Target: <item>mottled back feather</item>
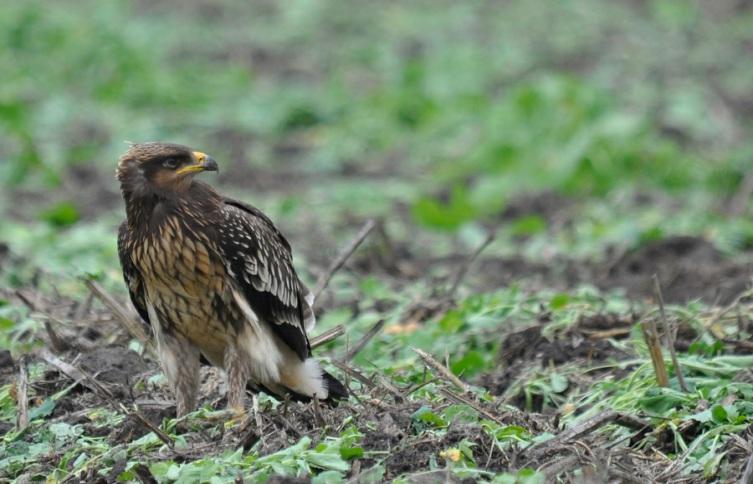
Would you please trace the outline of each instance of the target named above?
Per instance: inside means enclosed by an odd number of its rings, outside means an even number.
[[[277,336],[289,346],[304,361],[310,354],[310,348],[306,332],[306,321],[313,319],[313,312],[304,295],[308,292],[298,278],[292,264],[292,256],[289,243],[269,219],[258,209],[234,200],[226,199],[222,209],[223,221],[217,229],[220,234],[220,246],[228,273],[237,285],[253,310],[261,320],[269,324]]]

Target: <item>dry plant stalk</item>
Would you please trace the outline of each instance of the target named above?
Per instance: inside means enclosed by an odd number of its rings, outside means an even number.
[[[374,387],[374,382],[355,369],[349,366],[345,363],[337,360],[331,360],[331,364],[359,382],[366,387],[370,389]]]
[[[96,281],[89,279],[85,279],[84,282],[91,292],[113,313],[130,335],[138,341],[146,350],[151,356],[156,357],[156,350],[152,341],[144,330],[143,324],[131,317],[127,310],[100,286]]]
[[[340,269],[376,226],[375,220],[369,219],[361,228],[354,238],[341,251],[336,258],[322,275],[317,282],[313,292],[314,300],[315,305],[319,299],[321,294],[324,290],[335,273]],[[327,343],[345,334],[345,329],[343,325],[339,325],[315,337],[311,338],[309,346],[313,349]]]
[[[52,347],[56,351],[60,352],[69,350],[72,346],[56,333],[50,322],[51,320],[61,327],[65,324],[60,320],[47,312],[40,309],[39,304],[30,298],[20,290],[16,290],[15,293],[18,298],[33,312],[39,313],[46,318],[44,326]]]
[[[669,385],[667,372],[663,357],[658,333],[655,322],[651,320],[641,322],[641,328],[643,332],[644,338],[647,344],[657,381],[657,384],[661,387],[668,387]]]
[[[376,223],[373,219],[369,219],[362,227],[357,234],[345,248],[340,252],[338,256],[330,265],[323,275],[318,280],[313,293],[315,304],[333,276],[345,263],[375,227]]]
[[[670,355],[676,376],[680,387],[683,392],[689,392],[676,354],[675,345],[675,339],[677,332],[677,325],[674,321],[670,323],[666,315],[661,287],[658,277],[655,273],[653,276],[655,293],[659,307],[664,329],[665,339]]]
[[[438,372],[440,377],[441,377],[453,385],[461,389],[465,392],[469,391],[469,387],[445,366],[440,363],[429,354],[418,348],[412,347],[411,349],[423,360],[425,364]]]
[[[527,455],[531,458],[542,456],[550,450],[559,446],[576,440],[595,431],[605,425],[613,423],[640,432],[653,428],[649,422],[629,414],[608,410],[579,422],[570,428],[563,431],[558,434],[551,439],[539,444],[534,445],[527,450]]]
[[[457,291],[472,265],[480,255],[495,239],[495,232],[490,231],[481,244],[466,260],[459,268],[454,278],[453,284],[444,296],[445,299],[449,301],[453,299]]]
[[[375,323],[361,339],[351,348],[347,352],[342,358],[342,362],[348,362],[352,360],[368,343],[373,337],[381,331],[385,323],[385,319],[381,319],[376,323]]]
[[[46,347],[39,351],[38,356],[47,363],[54,367],[74,381],[82,384],[92,390],[96,395],[110,403],[113,407],[137,420],[147,429],[153,432],[160,440],[171,448],[175,445],[172,438],[163,431],[148,420],[140,411],[128,409],[124,404],[116,399],[111,392],[93,377],[81,369],[59,358],[50,352]]]
[[[753,452],[748,459],[742,476],[740,480],[740,484],[753,484]]]
[[[505,425],[505,422],[495,415],[486,410],[477,403],[469,398],[458,394],[446,388],[440,388],[439,391],[444,397],[459,404],[464,404],[474,409],[476,412],[500,425]]]
[[[743,299],[750,297],[753,293],[753,288],[746,288],[745,290],[738,294],[730,304],[719,310],[704,323],[704,328],[708,330],[717,340],[723,340],[726,336],[723,329],[719,323],[720,321],[726,314],[739,306]]]
[[[310,339],[310,346],[312,350],[329,342],[339,337],[345,333],[345,329],[343,325],[338,325]]]
[[[17,430],[23,430],[29,425],[28,404],[28,376],[26,360],[26,356],[22,356],[19,360],[19,375],[16,387],[16,398],[18,411],[17,422]]]

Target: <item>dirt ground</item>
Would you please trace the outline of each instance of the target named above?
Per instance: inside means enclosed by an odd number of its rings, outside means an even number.
[[[386,453],[384,480],[428,469],[440,451],[467,439],[475,444],[474,455],[491,472],[531,466],[541,468],[553,477],[562,468],[581,467],[586,474],[604,472],[598,464],[605,455],[575,456],[565,447],[545,454],[524,451],[502,454],[496,450],[489,436],[478,425],[454,424],[442,438],[418,437],[413,416],[422,402],[408,402],[405,397],[416,389],[383,384],[377,377],[364,377],[358,404],[345,404],[332,408],[285,401],[281,410],[265,408],[235,428],[225,431],[221,422],[206,420],[185,423],[188,447],[159,458],[189,459],[241,445],[247,448],[260,441],[263,453],[275,453],[306,434],[315,442],[341,431],[348,417],[352,417],[363,434],[363,449]],[[633,300],[653,298],[652,275],[658,273],[667,303],[678,303],[699,299],[709,304],[727,304],[749,284],[753,268],[728,259],[709,242],[699,238],[681,236],[664,239],[618,255],[600,264],[564,259],[550,265],[517,258],[481,257],[468,280],[478,289],[493,290],[524,279],[533,286],[566,289],[589,283],[608,290],[621,288]],[[541,333],[548,316],[543,311],[538,324],[512,331],[504,327],[492,335],[501,342],[497,368],[470,381],[499,397],[497,405],[469,397],[473,403],[498,423],[518,425],[532,432],[558,432],[558,415],[542,414],[543,402],[526,400],[518,385],[532,370],[578,364],[587,369],[604,362],[625,360],[627,356],[607,340],[626,338],[637,319],[606,313],[584,318],[552,340]],[[68,326],[57,335],[65,344],[55,349],[56,354],[90,374],[118,401],[137,404],[143,416],[155,426],[176,411],[164,381],[153,381],[159,370],[155,361],[127,349],[126,336],[109,311],[90,301],[76,301],[41,293],[31,287],[18,291],[3,291],[2,298],[30,306],[54,319],[81,321],[77,326]],[[105,436],[113,444],[131,441],[151,431],[145,424],[131,415],[119,426],[103,426],[86,418],[88,409],[113,403],[81,380],[58,403],[49,419],[83,424],[88,435]],[[408,285],[417,279],[422,266],[443,264],[450,269],[466,256],[421,260],[406,247],[394,241],[387,258],[381,250],[367,249],[354,256],[344,270],[360,275],[382,270]],[[505,218],[537,213],[550,220],[565,216],[568,204],[559,197],[547,194],[542,197],[530,196],[509,206]],[[660,474],[648,457],[636,449],[608,454],[614,463],[607,472],[615,479],[625,478],[638,468],[646,468],[639,480]],[[224,382],[218,370],[203,368],[202,401],[219,410],[224,408]],[[71,385],[70,377],[51,369],[32,385],[39,401]],[[16,373],[9,353],[0,353],[0,384],[14,380]],[[438,479],[458,480],[443,471],[418,476],[414,482],[434,482]],[[376,462],[362,458],[354,465],[350,476],[356,479]],[[568,384],[588,386],[601,374],[595,370]],[[681,328],[677,347],[682,347],[695,336],[690,329]],[[122,468],[117,465],[106,479],[89,476],[92,482],[110,482]],[[586,442],[593,449],[605,448],[597,435]],[[303,480],[279,478],[272,482],[307,482]],[[139,473],[148,482],[148,470],[144,467]],[[729,448],[730,456],[740,449]],[[52,455],[50,465],[58,464]]]
[[[652,278],[655,273],[660,279],[664,298],[667,302],[682,304],[696,299],[708,304],[726,305],[750,285],[753,266],[748,263],[738,263],[726,257],[709,242],[701,238],[686,236],[675,236],[650,243],[637,249],[628,251],[602,263],[561,259],[548,264],[533,262],[518,257],[506,258],[482,258],[478,270],[481,287],[503,287],[515,281],[530,279],[538,286],[565,290],[583,284],[593,284],[603,290],[623,290],[629,298],[637,300],[651,299],[654,295]]]

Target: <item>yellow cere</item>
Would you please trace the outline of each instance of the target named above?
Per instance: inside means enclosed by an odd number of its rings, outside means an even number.
[[[197,159],[197,163],[185,166],[176,172],[181,175],[186,174],[203,171],[205,169],[204,162],[208,157],[205,153],[196,151],[191,154]]]

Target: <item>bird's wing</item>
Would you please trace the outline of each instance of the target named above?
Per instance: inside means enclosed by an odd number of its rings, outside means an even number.
[[[234,200],[226,199],[223,206],[224,222],[220,228],[220,245],[225,262],[226,269],[254,313],[271,327],[277,336],[285,342],[303,360],[309,356],[311,350],[305,330],[313,327],[314,320],[309,293],[298,277],[293,267],[290,244],[268,218],[256,208]]]
[[[136,268],[130,256],[129,247],[129,234],[126,222],[119,227],[118,242],[118,253],[126,285],[128,289],[130,298],[133,304],[146,326],[151,330],[150,321],[147,308],[144,285],[140,274]]]

